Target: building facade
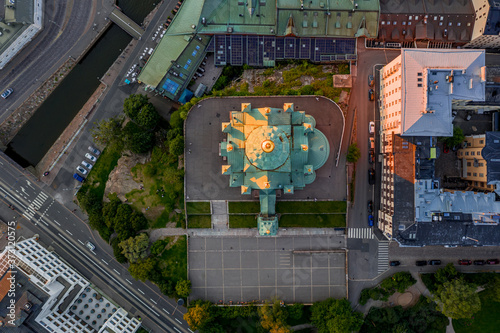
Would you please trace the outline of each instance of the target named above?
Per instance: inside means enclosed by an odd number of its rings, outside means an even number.
[[[475,22],[471,41],[464,47],[471,48],[500,48],[500,1],[496,0],[472,0],[475,12]]]
[[[485,160],[482,156],[482,150],[485,146],[486,135],[482,135],[466,136],[462,147],[457,151],[457,155],[461,162],[462,179],[466,180],[470,190],[487,191],[493,191],[496,187],[492,185],[488,185],[487,174],[487,164]]]

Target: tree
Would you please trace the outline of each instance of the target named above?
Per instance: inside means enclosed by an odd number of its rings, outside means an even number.
[[[112,247],[114,256],[116,260],[120,263],[125,263],[127,262],[127,258],[123,255],[122,250],[119,245],[120,242],[118,238],[115,237],[111,242]]]
[[[147,152],[151,150],[154,144],[154,133],[143,129],[140,126],[133,122],[128,122],[125,126],[123,130],[124,134],[124,139],[126,147],[135,153],[142,154]]]
[[[361,155],[360,150],[357,146],[357,143],[352,143],[348,148],[348,153],[346,158],[348,162],[355,163],[357,162]]]
[[[214,319],[212,314],[210,310],[210,305],[209,301],[204,303],[198,303],[190,307],[186,313],[184,314],[183,319],[187,322],[189,326],[192,331],[203,329],[208,323]]]
[[[262,327],[271,333],[287,333],[291,332],[290,327],[286,324],[286,320],[288,313],[285,308],[281,306],[279,300],[275,300],[271,308],[268,303],[265,304],[258,309],[258,311],[260,318],[260,323]]]
[[[177,156],[178,156],[184,153],[184,137],[182,136],[177,136],[177,137],[170,141],[169,144],[169,151],[172,155]]]
[[[138,114],[142,107],[149,103],[148,101],[148,97],[146,95],[138,94],[132,94],[127,98],[125,99],[123,109],[124,107],[124,113],[130,118],[134,120],[135,120]]]
[[[352,310],[349,302],[345,299],[338,300],[333,298],[329,298],[324,301],[314,303],[311,309],[311,321],[318,329],[318,333],[348,333],[354,331],[358,331],[363,323],[362,314]]]
[[[500,302],[500,277],[496,274],[486,286],[486,291],[485,291],[488,298],[495,302]]]
[[[434,279],[435,279],[437,283],[442,284],[446,282],[454,279],[458,276],[458,272],[453,264],[454,263],[449,263],[443,268],[438,269],[434,275]]]
[[[141,108],[137,114],[135,118],[132,118],[138,125],[147,130],[151,130],[155,128],[159,120],[159,116],[158,113],[155,108],[150,102],[142,107]]]
[[[142,213],[135,211],[134,210],[131,216],[130,221],[130,222],[132,229],[136,232],[138,232],[144,229],[148,226],[148,222],[147,220]]]
[[[191,292],[191,281],[182,279],[184,280],[179,280],[176,285],[175,289],[178,296],[184,298],[188,297]]]
[[[119,243],[119,245],[122,249],[122,254],[127,258],[130,263],[134,263],[141,259],[145,259],[148,255],[149,239],[148,235],[145,232],[135,237],[131,237],[126,240]]]
[[[154,271],[156,265],[156,261],[152,258],[148,258],[146,259],[138,260],[138,261],[129,265],[129,272],[132,276],[134,279],[143,281],[147,280],[150,276],[152,271]]]
[[[133,209],[128,205],[124,204],[120,204],[117,209],[115,217],[113,221],[113,225],[116,232],[120,241],[122,241],[134,236],[135,233],[131,226],[129,222],[133,212]]]
[[[416,281],[409,272],[398,272],[392,276],[383,280],[380,286],[387,291],[391,291],[395,290],[402,293],[409,287],[415,283]]]
[[[123,139],[122,138],[122,128],[123,118],[113,117],[115,118],[104,119],[97,123],[94,123],[94,127],[91,129],[91,133],[94,139],[94,142],[100,143],[105,145],[115,143],[121,143]]]
[[[120,199],[118,198],[116,194],[114,194],[109,196],[110,201],[108,202],[104,202],[102,211],[102,215],[104,222],[107,226],[109,228],[113,229],[114,227],[114,220],[117,213],[118,207],[122,204]]]
[[[445,315],[454,319],[467,318],[471,318],[474,313],[478,312],[481,308],[481,302],[476,290],[476,286],[468,283],[462,278],[458,278],[444,283],[443,285],[439,286],[435,294],[435,300],[438,305],[439,310]]]
[[[451,137],[446,137],[441,140],[446,144],[447,147],[451,148],[456,146],[460,144],[464,141],[465,135],[464,137],[463,131],[460,127],[454,126],[453,131],[453,136]]]
[[[286,307],[287,310],[289,314],[289,317],[295,320],[299,320],[302,317],[303,313],[303,307],[304,305],[300,303],[296,303],[294,304]]]

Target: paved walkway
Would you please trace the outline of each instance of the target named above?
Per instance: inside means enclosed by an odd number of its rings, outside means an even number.
[[[213,200],[215,201],[211,201],[212,211],[211,219],[212,225],[212,229],[215,231],[228,231],[228,208],[227,201],[217,201]]]

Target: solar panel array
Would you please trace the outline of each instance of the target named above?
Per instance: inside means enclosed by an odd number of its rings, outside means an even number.
[[[326,62],[344,60],[356,60],[356,40],[353,38],[308,38],[286,37],[243,35],[214,35],[206,51],[215,53],[215,65],[220,66],[228,64],[239,66],[246,64],[253,66],[266,66],[267,61],[272,61],[286,59],[307,59],[316,62]]]

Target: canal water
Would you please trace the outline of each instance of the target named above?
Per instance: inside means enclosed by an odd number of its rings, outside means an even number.
[[[131,40],[130,36],[117,26],[113,24],[111,26],[66,77],[22,128],[9,144],[5,153],[23,167],[36,166],[64,130],[101,83],[97,79],[103,75],[116,59]],[[145,17],[159,0],[121,0],[117,3],[124,13],[136,22],[141,23]]]

